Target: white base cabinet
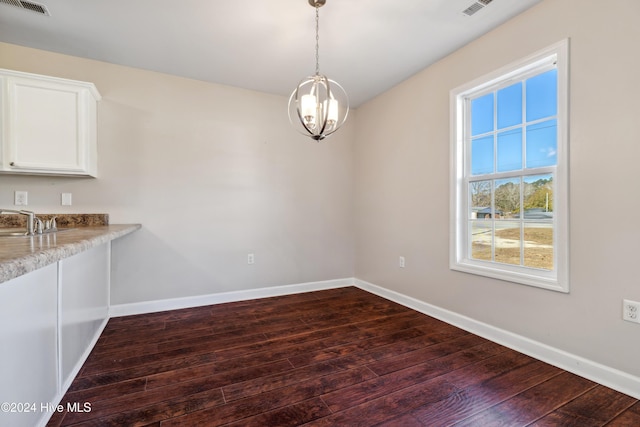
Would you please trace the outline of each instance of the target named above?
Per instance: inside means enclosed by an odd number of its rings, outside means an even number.
[[[108,320],[110,255],[110,241],[35,271],[0,284],[0,405],[0,426],[31,427],[45,425],[88,356]],[[78,410],[86,410],[92,402],[76,402]]]
[[[0,120],[1,124],[0,141],[0,172],[16,174],[33,174],[97,176],[97,101],[101,98],[93,84],[89,83],[0,69]]]
[[[53,264],[0,285],[0,377],[0,404],[4,405],[0,412],[0,426],[33,427],[45,417],[49,417],[45,406],[58,396],[57,317],[57,265]]]

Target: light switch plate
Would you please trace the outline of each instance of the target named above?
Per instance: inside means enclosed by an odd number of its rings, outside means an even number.
[[[64,206],[71,206],[72,204],[72,193],[61,193],[61,205]]]

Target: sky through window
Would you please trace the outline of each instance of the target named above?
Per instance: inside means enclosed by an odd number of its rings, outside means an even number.
[[[471,175],[478,175],[557,165],[557,159],[557,70],[553,69],[471,100]]]

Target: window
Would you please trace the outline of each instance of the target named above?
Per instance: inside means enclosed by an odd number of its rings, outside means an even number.
[[[566,40],[452,91],[451,96],[452,151],[451,180],[451,219],[450,268],[456,270],[564,292],[568,292],[568,142],[567,134],[568,74],[568,42]]]

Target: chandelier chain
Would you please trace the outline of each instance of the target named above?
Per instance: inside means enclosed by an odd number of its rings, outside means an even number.
[[[319,75],[319,6],[317,3],[315,7],[316,11],[316,29],[315,27],[316,33],[316,42],[315,48],[316,70],[316,75]]]

